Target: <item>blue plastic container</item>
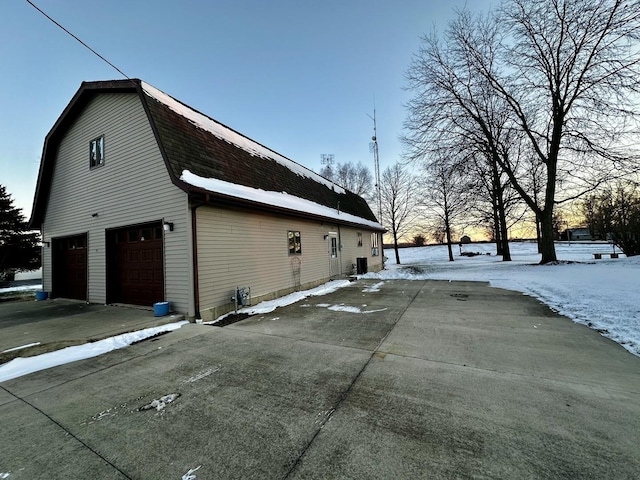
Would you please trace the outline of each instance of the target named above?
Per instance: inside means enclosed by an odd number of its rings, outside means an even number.
[[[169,310],[170,302],[157,302],[159,303],[154,303],[153,307],[154,309],[154,316],[158,317],[165,316],[169,314]]]
[[[44,291],[36,291],[35,294],[36,301],[40,301],[47,300],[48,298],[48,292]]]

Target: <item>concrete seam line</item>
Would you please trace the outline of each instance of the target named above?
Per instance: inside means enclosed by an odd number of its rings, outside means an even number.
[[[312,437],[302,451],[292,466],[283,477],[283,480],[288,479],[298,467],[307,452],[315,441],[319,434],[345,400],[352,390],[355,384],[369,365],[381,346],[395,328],[397,324],[402,317],[415,300],[418,295],[423,291],[426,281],[423,281],[423,286],[418,290],[405,307],[398,315],[392,326],[378,343],[363,366],[340,396],[334,407],[330,408],[329,413],[321,423]]]
[[[18,400],[24,403],[42,415],[83,446],[126,478],[130,480],[134,480],[131,477],[97,451],[86,443],[48,414],[34,405],[10,391],[4,386],[0,385],[0,388]]]
[[[237,332],[241,332],[253,335],[285,340],[292,340],[301,343],[307,343],[315,345],[336,346],[342,349],[349,349],[366,352],[371,352],[368,348],[353,346],[337,345],[333,343],[315,340],[305,339],[298,338],[298,337],[282,335],[271,333],[266,333],[247,330],[237,328],[235,329],[227,327],[222,327]]]

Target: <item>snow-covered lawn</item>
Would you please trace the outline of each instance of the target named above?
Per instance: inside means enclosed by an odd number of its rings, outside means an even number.
[[[454,262],[449,262],[446,246],[411,247],[400,250],[401,265],[396,265],[394,250],[384,250],[388,260],[384,271],[362,276],[374,279],[428,279],[488,281],[492,286],[521,292],[539,299],[553,309],[578,323],[585,324],[617,342],[634,355],[640,356],[640,257],[626,258],[622,253],[618,259],[603,258],[595,261],[592,253],[612,251],[612,245],[592,242],[578,243],[556,243],[556,251],[560,263],[552,265],[538,265],[540,257],[536,252],[536,244],[531,242],[514,242],[510,244],[512,262],[502,262],[495,254],[495,244],[471,244],[462,246],[462,252],[482,253],[473,257],[461,256],[459,246],[454,247]]]

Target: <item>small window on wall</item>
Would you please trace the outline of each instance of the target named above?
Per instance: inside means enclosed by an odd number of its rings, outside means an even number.
[[[372,256],[377,256],[379,255],[378,234],[376,233],[372,233],[371,236],[371,248]]]
[[[362,234],[361,232],[357,232],[357,245],[358,247],[362,247],[363,245]]]
[[[296,255],[301,254],[301,236],[300,231],[288,231],[288,245],[289,255]]]
[[[105,157],[104,154],[104,136],[100,136],[90,142],[90,168],[94,168],[103,165]]]
[[[331,237],[331,246],[330,248],[331,258],[337,258],[338,256],[338,247],[337,238],[335,237]]]

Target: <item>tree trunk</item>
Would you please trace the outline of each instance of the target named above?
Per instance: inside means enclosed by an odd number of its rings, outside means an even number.
[[[495,201],[493,203],[493,220],[494,240],[496,244],[496,255],[503,255],[503,245],[501,231],[501,223],[499,218],[498,209]]]
[[[454,260],[452,249],[452,245],[451,230],[450,226],[448,222],[446,222],[445,227],[446,232],[447,244],[449,259],[450,262],[453,262]]]
[[[397,231],[396,232],[394,228],[393,234],[394,242],[395,257],[396,259],[396,264],[399,265],[401,264],[400,260],[398,244]]]
[[[500,165],[498,152],[494,149],[493,150],[491,165],[492,202],[494,222],[494,226],[496,247],[496,255],[503,255],[503,261],[511,261],[506,220],[506,216],[504,200],[503,196],[505,188],[502,184],[498,167]]]
[[[506,215],[503,209],[500,213],[500,220],[502,236],[501,239],[501,246],[503,261],[511,261],[510,249],[507,231],[506,220]]]
[[[550,208],[545,208],[539,215],[540,228],[541,234],[539,244],[541,259],[540,263],[544,264],[557,261],[554,240],[553,215],[553,210]]]
[[[503,261],[511,261],[510,250],[508,238],[507,226],[506,221],[506,215],[503,196],[504,189],[499,187],[496,198],[497,202],[497,208],[500,234],[500,242],[503,259]]]
[[[541,224],[540,216],[536,213],[536,220],[535,218],[536,228],[536,233],[537,251],[540,255],[542,252],[542,236],[540,224]]]

